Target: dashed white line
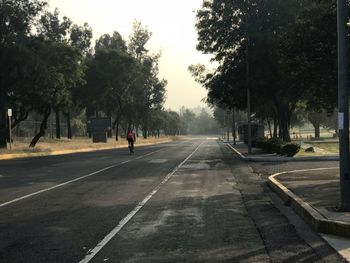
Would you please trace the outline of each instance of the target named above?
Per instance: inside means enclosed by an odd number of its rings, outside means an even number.
[[[60,184],[47,188],[38,191],[6,202],[0,204],[0,208],[10,204],[32,197],[48,191],[53,190],[57,188],[62,187],[69,184],[92,176],[105,171],[130,162],[140,159],[158,152],[162,150],[162,149],[155,151],[138,157],[109,166],[94,172],[88,174]]]
[[[164,185],[174,174],[184,163],[192,157],[194,153],[198,150],[200,146],[204,144],[206,142],[203,142],[199,145],[198,145],[196,149],[184,160],[166,176],[160,184],[153,189],[153,191],[148,194],[130,213],[120,221],[118,225],[100,242],[99,242],[95,248],[91,249],[84,259],[83,259],[78,263],[86,263],[90,262],[99,251],[117,234],[136,214],[152,197],[154,195],[158,192],[162,185]]]

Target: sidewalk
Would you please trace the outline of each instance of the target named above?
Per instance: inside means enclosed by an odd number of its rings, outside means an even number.
[[[327,240],[341,254],[348,260],[350,260],[350,224],[350,212],[337,212],[336,208],[339,204],[340,197],[339,167],[328,167],[326,168],[302,169],[291,171],[279,172],[268,177],[268,184],[280,197],[286,205],[288,205],[312,227],[317,232],[322,233],[323,238]],[[247,145],[240,145],[230,146],[242,159],[250,161],[257,161],[259,158],[266,157],[272,158],[278,161],[280,157],[264,154],[253,148],[253,155],[247,155]]]

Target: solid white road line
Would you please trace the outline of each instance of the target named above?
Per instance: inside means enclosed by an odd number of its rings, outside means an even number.
[[[162,185],[164,185],[173,175],[186,161],[190,159],[193,155],[205,142],[202,142],[192,153],[167,175],[159,185],[154,188],[152,192],[151,192],[132,210],[126,217],[122,219],[116,227],[99,243],[98,243],[96,247],[90,250],[89,251],[85,258],[80,261],[79,263],[88,263],[106,244],[125,226],[135,215],[152,197],[154,195],[158,192]]]
[[[121,162],[114,165],[109,166],[94,172],[88,174],[60,184],[44,189],[38,191],[21,197],[12,200],[7,202],[3,203],[0,204],[0,208],[10,204],[32,197],[45,192],[50,191],[55,189],[69,184],[78,181],[92,176],[111,169],[133,161],[136,160],[140,159],[158,152],[162,150],[162,149],[156,151],[140,156],[136,158],[130,159],[126,161]]]

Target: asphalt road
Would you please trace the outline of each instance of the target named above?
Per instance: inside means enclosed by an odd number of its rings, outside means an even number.
[[[214,139],[204,137],[147,147],[136,148],[136,154],[132,156],[124,149],[4,161],[0,161],[0,262],[185,262],[339,262],[343,261],[324,242],[317,243],[322,253],[305,242],[293,225],[271,201],[269,190],[265,186],[264,179],[255,173],[253,169],[245,163],[236,159],[227,147]]]

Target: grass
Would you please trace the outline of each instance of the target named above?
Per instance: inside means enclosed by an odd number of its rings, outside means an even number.
[[[328,142],[324,141],[326,142],[308,142],[308,144],[309,144],[316,147],[320,148],[328,152],[333,153],[339,153],[339,143],[337,142]]]
[[[60,152],[85,151],[98,150],[102,149],[127,147],[127,142],[124,138],[120,138],[119,141],[115,141],[115,138],[109,138],[107,143],[92,143],[92,139],[86,138],[75,138],[71,140],[65,138],[59,139],[41,138],[40,140],[34,148],[30,148],[29,145],[31,138],[14,138],[14,142],[12,146],[12,150],[6,149],[0,149],[0,158],[10,154],[11,155],[20,154],[29,155],[40,155],[51,154],[54,152]],[[137,138],[135,146],[141,145],[145,145],[154,144],[182,139],[184,137],[178,136],[163,136],[159,138],[150,137],[146,139],[141,138]]]
[[[300,151],[294,156],[324,156],[325,154],[318,152],[305,152],[305,150],[304,149],[300,149]]]

